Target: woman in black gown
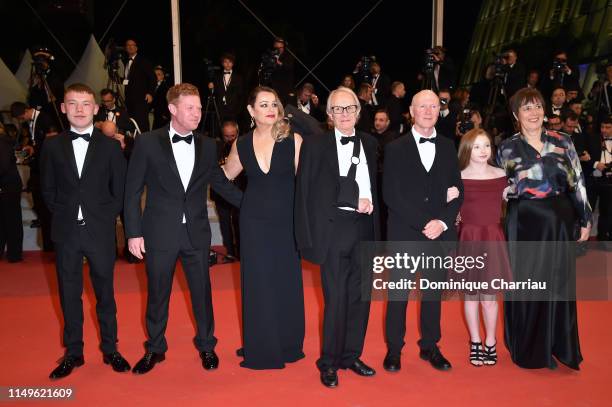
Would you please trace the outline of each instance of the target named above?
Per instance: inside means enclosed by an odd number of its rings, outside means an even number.
[[[275,91],[265,87],[257,87],[251,94],[247,108],[256,125],[253,130],[238,139],[233,146],[224,168],[229,179],[233,179],[244,169],[247,176],[247,185],[240,211],[241,271],[243,330],[242,367],[257,369],[277,369],[304,357],[302,350],[304,335],[304,310],[301,265],[294,239],[293,212],[295,174],[302,138],[297,134],[292,134],[288,124],[284,120],[284,110]]]
[[[543,129],[544,101],[542,96],[537,90],[525,88],[516,92],[510,102],[512,111],[520,126],[520,132],[501,142],[497,156],[498,164],[505,170],[510,184],[506,222],[506,233],[509,242],[529,242],[515,245],[517,251],[509,250],[514,274],[514,281],[525,281],[529,278],[547,282],[547,290],[537,294],[517,293],[505,303],[505,333],[506,343],[514,363],[525,368],[555,368],[556,363],[553,357],[569,367],[577,370],[582,359],[579,342],[575,296],[575,248],[570,242],[575,241],[574,228],[577,221],[581,224],[579,242],[587,240],[590,234],[592,213],[588,201],[579,159],[569,134]]]

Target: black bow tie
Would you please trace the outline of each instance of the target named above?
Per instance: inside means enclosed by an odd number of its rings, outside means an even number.
[[[230,74],[233,72],[231,71],[224,71],[224,74]]]
[[[77,140],[75,139],[81,138],[86,141],[89,142],[91,138],[91,136],[89,133],[81,134],[71,131],[70,130],[70,135],[72,140]]]
[[[182,141],[186,142],[188,144],[192,144],[193,134],[190,134],[184,137],[177,134],[174,134],[172,138],[172,142],[175,143]]]
[[[429,138],[421,137],[419,140],[419,144],[425,143],[426,142],[430,142],[434,144],[436,143],[436,138],[434,137]]]
[[[340,141],[342,145],[345,145],[350,142],[354,142],[355,141],[355,137],[353,136],[341,136],[341,137]]]

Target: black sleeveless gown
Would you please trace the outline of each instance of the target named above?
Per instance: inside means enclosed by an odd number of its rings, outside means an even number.
[[[253,132],[238,139],[237,149],[248,180],[240,211],[241,269],[243,344],[241,366],[254,369],[273,369],[284,368],[285,363],[297,361],[305,356],[302,351],[305,329],[303,287],[300,259],[296,248],[293,217],[295,178],[294,154],[295,150],[294,140],[291,136],[280,142],[275,143],[272,154],[270,170],[267,174],[262,171],[257,161],[253,146]]]

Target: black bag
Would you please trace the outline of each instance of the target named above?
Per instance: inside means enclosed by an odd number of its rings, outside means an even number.
[[[355,136],[353,153],[351,159],[352,164],[346,176],[339,176],[338,185],[337,202],[336,207],[349,207],[354,209],[358,209],[359,201],[359,187],[355,179],[357,166],[361,160],[359,159],[360,153],[360,140],[356,134]]]

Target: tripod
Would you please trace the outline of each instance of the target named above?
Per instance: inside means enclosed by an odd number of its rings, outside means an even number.
[[[488,130],[490,130],[490,122],[494,114],[497,110],[498,105],[503,108],[503,99],[505,99],[504,76],[497,75],[493,78],[485,111],[486,116],[484,120],[483,127]]]
[[[421,90],[423,90],[428,89],[433,91],[436,92],[438,91],[435,80],[433,69],[433,66],[430,70],[428,66],[424,72],[425,74],[422,80],[421,86]]]
[[[119,72],[118,61],[114,61],[112,62],[107,62],[106,65],[108,71],[108,75],[107,88],[111,90],[116,97],[116,102],[119,107],[125,107],[125,100],[123,94],[123,90],[121,78]]]
[[[52,106],[54,114],[61,129],[64,130],[64,124],[58,110],[56,102],[56,98],[51,89],[46,79],[45,74],[39,65],[37,68],[36,64],[32,64],[29,83],[30,83],[30,90],[29,88],[30,97],[34,87],[38,84],[40,89],[44,92],[46,102]]]
[[[206,101],[204,117],[202,123],[202,127],[203,133],[209,132],[207,133],[213,138],[218,138],[221,127],[221,120],[215,97],[214,96],[214,88],[209,90],[210,91]],[[214,113],[214,116],[209,117],[209,113]]]

